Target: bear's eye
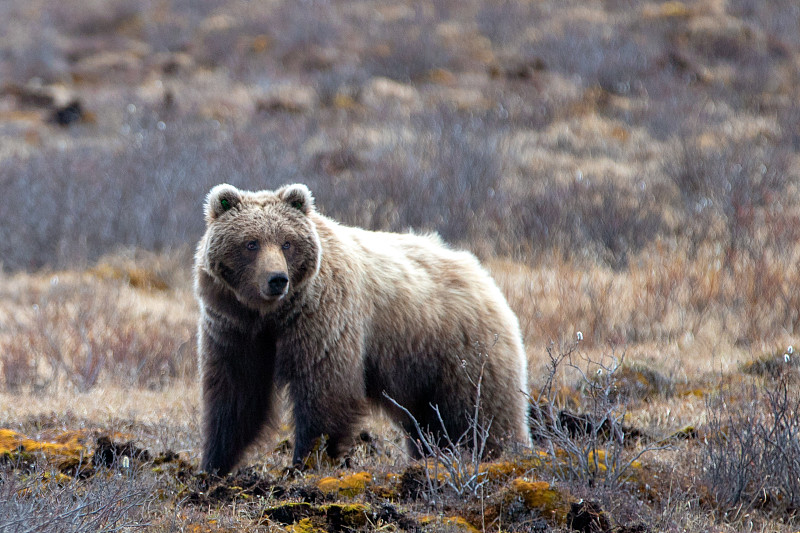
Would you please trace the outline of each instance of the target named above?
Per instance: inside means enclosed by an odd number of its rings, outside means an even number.
[[[251,251],[255,251],[259,249],[259,244],[256,240],[247,242],[245,246],[247,250]]]
[[[282,249],[284,250],[288,250],[291,246],[290,242],[288,241],[282,245]]]

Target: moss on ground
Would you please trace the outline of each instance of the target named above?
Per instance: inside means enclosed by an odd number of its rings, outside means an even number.
[[[558,487],[536,477],[552,461],[568,460],[565,454],[550,455],[540,451],[480,465],[479,471],[487,489],[485,502],[466,495],[456,497],[442,465],[437,469],[418,463],[410,464],[402,474],[342,471],[319,478],[312,472],[273,474],[274,469],[267,467],[249,467],[222,478],[196,472],[196,466],[170,450],[152,458],[148,450],[139,448],[130,441],[116,442],[104,434],[90,444],[88,432],[63,432],[49,439],[36,440],[11,430],[0,430],[0,452],[7,458],[17,458],[10,468],[24,468],[22,461],[60,465],[65,468],[49,469],[43,479],[49,483],[66,484],[95,476],[104,471],[137,467],[138,471],[157,475],[162,480],[161,499],[173,499],[178,506],[222,513],[231,506],[249,510],[256,525],[282,528],[290,532],[309,533],[363,530],[379,526],[399,530],[461,531],[471,533],[493,524],[502,524],[503,528],[526,528],[534,521],[538,527],[564,527],[571,507],[578,500]],[[589,454],[601,470],[606,468],[606,456],[602,449]],[[631,465],[638,483],[643,466],[637,461]],[[437,514],[432,514],[427,504],[434,501]]]
[[[40,461],[64,474],[75,475],[86,469],[89,462],[88,449],[85,443],[87,436],[86,431],[69,431],[63,432],[50,439],[36,440],[9,429],[0,429],[0,457],[4,461],[12,464],[31,465]]]
[[[567,494],[563,493],[545,481],[528,481],[522,478],[517,478],[511,482],[507,496],[513,498],[520,498],[528,509],[539,511],[544,518],[555,525],[563,525],[566,521],[566,517],[569,510],[571,497]]]
[[[342,476],[338,478],[330,477],[324,477],[318,481],[317,486],[323,493],[333,495],[337,494],[348,497],[354,497],[363,493],[372,481],[372,475],[367,472],[359,472]]]
[[[447,531],[455,531],[467,533],[479,533],[480,529],[477,528],[464,518],[460,516],[444,516],[442,517],[430,515],[426,515],[420,518],[420,524],[427,529],[432,529],[444,526]]]
[[[549,458],[548,454],[543,451],[537,451],[530,455],[526,455],[514,460],[486,463],[480,465],[479,471],[486,475],[486,479],[491,482],[503,482],[516,477],[522,476],[541,467]]]

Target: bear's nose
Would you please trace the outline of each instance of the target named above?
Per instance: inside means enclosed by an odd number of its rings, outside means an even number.
[[[270,295],[279,295],[283,294],[287,285],[289,281],[288,277],[285,273],[281,272],[273,272],[268,275],[268,291]]]

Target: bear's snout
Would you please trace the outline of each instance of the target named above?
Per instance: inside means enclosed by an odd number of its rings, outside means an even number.
[[[263,296],[269,297],[282,296],[285,294],[289,281],[288,275],[284,272],[270,272],[265,276],[266,282],[266,286],[262,285],[261,290]]]

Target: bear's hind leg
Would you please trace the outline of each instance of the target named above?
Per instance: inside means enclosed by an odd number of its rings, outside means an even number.
[[[462,402],[456,402],[443,398],[437,398],[424,405],[420,402],[405,413],[398,415],[402,426],[407,436],[407,445],[410,456],[415,459],[419,459],[423,456],[437,455],[437,449],[459,448],[472,449],[477,435],[479,451],[487,452],[492,443],[490,439],[484,439],[484,430],[490,426],[482,415],[476,422],[474,418],[474,407]],[[413,421],[409,415],[413,416]]]

